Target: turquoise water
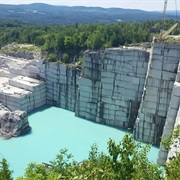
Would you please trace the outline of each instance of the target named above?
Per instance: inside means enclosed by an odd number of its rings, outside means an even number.
[[[36,162],[38,163],[47,162],[56,158],[54,157],[59,153],[59,149],[66,148],[70,151],[68,152],[73,154],[76,161],[80,161],[83,159],[88,157],[88,153],[92,144],[97,143],[100,151],[106,152],[107,142],[110,137],[119,142],[123,137],[125,132],[114,128],[101,125],[75,117],[73,112],[70,112],[66,110],[54,107],[44,107],[39,109],[35,112],[29,115],[29,122],[32,127],[32,131],[30,134],[16,138],[13,138],[9,140],[3,140],[3,138],[0,138],[0,158],[5,157],[8,161],[10,165],[10,168],[14,171],[13,176],[16,177],[24,174],[24,170],[30,162]],[[158,148],[152,146],[149,156],[149,160],[156,162],[157,157],[158,153]]]

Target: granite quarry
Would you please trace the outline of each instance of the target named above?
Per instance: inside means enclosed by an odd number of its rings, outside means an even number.
[[[31,59],[26,59],[4,55],[0,55],[0,135],[7,138],[18,136],[31,130],[27,118],[27,113],[46,104],[55,106],[69,110],[74,112],[76,116],[96,122],[124,129],[130,128],[133,132],[135,139],[160,146],[160,136],[170,134],[171,130],[180,126],[180,44],[174,44],[162,42],[154,42],[151,49],[137,48],[133,47],[129,48],[111,48],[104,51],[86,51],[84,54],[84,60],[82,68],[75,64],[69,65],[58,63],[49,63],[37,58]],[[160,147],[158,163],[163,164],[177,149],[173,149],[169,152]]]

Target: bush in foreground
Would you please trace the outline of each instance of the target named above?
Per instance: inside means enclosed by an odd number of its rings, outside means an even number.
[[[144,180],[162,180],[160,179],[174,180],[178,179],[179,174],[178,167],[179,169],[180,155],[179,155],[171,161],[165,165],[166,175],[164,178],[164,173],[158,164],[148,161],[147,154],[150,149],[150,145],[145,146],[138,142],[134,140],[131,134],[126,134],[123,139],[119,144],[115,143],[112,139],[109,140],[107,145],[108,153],[99,152],[96,144],[92,145],[89,155],[88,159],[78,163],[72,160],[72,155],[68,153],[68,149],[62,149],[54,161],[50,161],[50,163],[46,166],[42,164],[30,163],[27,168],[24,175],[22,177],[18,177],[17,180],[76,180],[122,180],[135,180],[139,179]],[[8,165],[6,160],[2,160],[0,168],[0,180],[11,180],[12,171],[9,170]],[[3,176],[6,179],[2,179]]]
[[[162,171],[159,166],[154,163],[150,162],[147,157],[147,154],[150,148],[150,145],[142,146],[141,143],[134,141],[132,135],[126,134],[121,142],[117,145],[111,138],[108,142],[107,149],[108,147],[108,154],[103,153],[98,151],[97,145],[93,144],[89,153],[89,158],[79,163],[72,160],[72,155],[67,153],[67,149],[61,150],[59,155],[58,153],[55,160],[50,162],[50,167],[48,168],[43,165],[39,164],[31,163],[27,168],[24,176],[18,178],[18,180],[43,180],[66,179],[94,179],[101,179],[105,180],[120,179],[126,180],[149,179],[157,180],[162,179]]]

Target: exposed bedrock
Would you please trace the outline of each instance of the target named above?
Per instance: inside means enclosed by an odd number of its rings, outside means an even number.
[[[41,79],[45,79],[45,66],[42,61],[36,60],[32,60],[22,59],[6,56],[0,56],[0,101],[3,105],[7,107],[6,110],[4,107],[0,109],[0,135],[8,138],[21,135],[29,132],[30,128],[28,121],[27,115],[26,113],[31,111],[46,104],[46,83]]]
[[[19,110],[30,112],[33,110],[46,104],[46,85],[43,81],[27,77],[21,76],[17,76],[17,77],[10,79],[4,77],[0,77],[1,82],[0,83],[0,102],[12,111]]]
[[[77,78],[79,77],[80,73],[80,69],[78,69],[76,65],[66,66],[68,65],[53,63],[47,63],[46,66],[46,76],[47,100],[47,104],[56,106],[75,112],[76,104]]]
[[[5,137],[3,138],[8,139],[12,137],[16,137],[27,133],[31,130],[31,127],[29,126],[27,114],[26,112],[18,110],[12,112],[1,104],[0,105],[0,136]]]
[[[15,77],[20,75],[29,77],[37,79],[45,79],[45,64],[43,60],[34,59],[32,60],[25,59],[12,57],[3,55],[0,55],[0,77],[14,78]]]
[[[148,63],[149,53],[143,50],[127,49],[119,49],[107,49],[102,55],[102,52],[85,52],[85,58],[82,73],[78,81],[78,86],[79,84],[76,114],[78,116],[101,123],[117,127],[126,128],[133,128],[134,123],[137,116],[138,111],[144,86]]]
[[[101,86],[100,97],[98,107],[97,122],[101,122],[110,125],[123,128],[129,128],[133,129],[134,123],[137,116],[138,111],[143,91],[147,69],[149,56],[148,52],[143,50],[129,49],[107,49],[104,55],[104,59],[102,63],[101,80]]]
[[[150,65],[148,70],[145,88],[138,115],[135,125],[134,134],[135,138],[144,142],[151,143],[158,145],[160,144],[160,137],[162,136],[163,130],[166,120],[169,108],[170,108],[170,101],[174,105],[178,102],[175,102],[179,100],[172,96],[173,86],[176,78],[178,65],[180,58],[180,45],[161,43],[155,43],[150,61]]]
[[[86,51],[84,56],[84,60],[83,67],[80,78],[78,78],[78,80],[77,85],[78,83],[77,97],[76,112],[76,116],[84,118],[89,120],[96,121],[98,110],[98,104],[100,96],[101,96],[100,91],[101,70],[102,66],[102,55],[104,55],[100,52],[90,52]]]
[[[173,88],[170,103],[169,108],[167,114],[165,125],[163,131],[163,136],[170,136],[171,133],[174,128],[180,128],[180,64],[179,62],[178,71],[176,76],[176,80],[173,86]],[[160,164],[164,164],[167,158],[168,161],[170,159],[168,158],[175,156],[177,152],[180,152],[180,143],[178,138],[174,143],[169,150],[169,151],[163,148],[163,145],[160,146],[160,149],[158,157],[158,163]]]

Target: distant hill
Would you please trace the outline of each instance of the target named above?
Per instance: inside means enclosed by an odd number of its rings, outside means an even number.
[[[151,12],[134,9],[134,10],[130,9],[112,8],[89,7],[77,6],[72,7],[66,6],[56,6],[40,3],[33,3],[35,4],[23,5],[8,5],[0,4],[0,18],[4,19],[8,19],[19,20],[28,23],[42,25],[64,25],[78,23],[88,24],[91,23],[116,23],[119,21],[129,21],[127,22],[137,21],[141,22],[147,20],[155,20],[162,19],[162,12],[155,11]],[[176,13],[171,12],[165,17],[175,19],[176,17]]]

